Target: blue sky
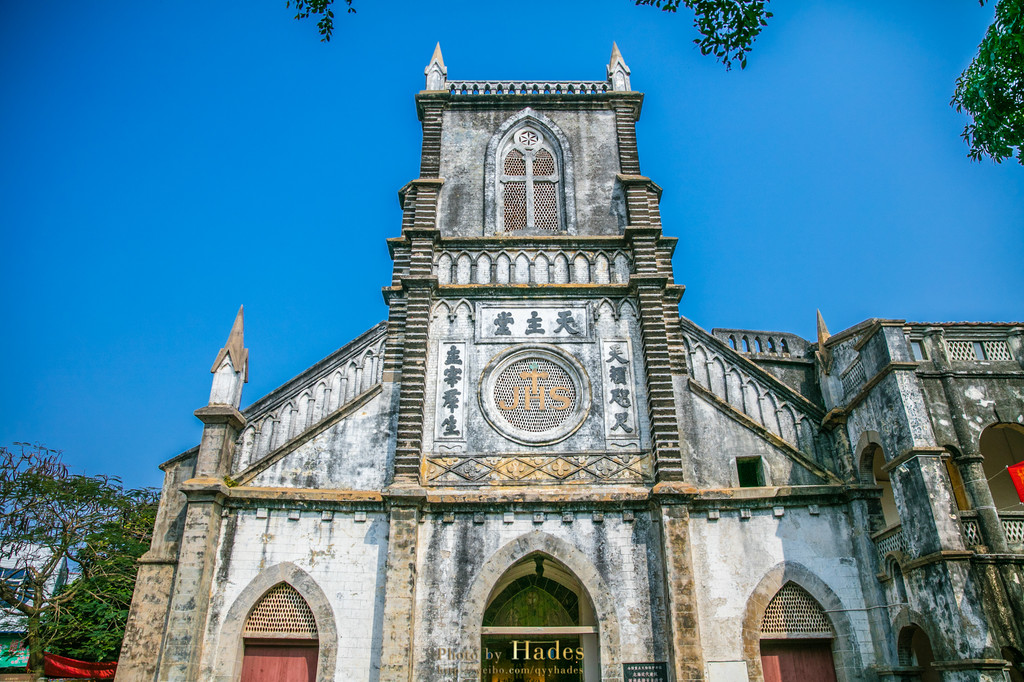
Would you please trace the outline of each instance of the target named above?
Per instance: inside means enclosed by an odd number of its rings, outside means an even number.
[[[703,326],[772,329],[813,336],[815,308],[821,309],[833,333],[871,316],[923,321],[1024,319],[1024,167],[970,162],[959,134],[965,119],[948,106],[956,77],[972,57],[994,10],[969,0],[778,2],[746,70],[728,72],[695,49],[689,14],[669,15],[622,0],[584,3],[357,2],[357,15],[340,15],[334,41],[320,44],[313,22],[294,22],[283,0],[252,2],[109,2],[3,3],[0,12],[0,298],[6,330],[0,337],[0,443],[34,440],[59,449],[78,472],[118,474],[130,485],[159,485],[159,463],[198,442],[201,426],[191,413],[208,399],[211,364],[243,302],[252,369],[242,400],[247,405],[387,316],[380,293],[391,272],[384,239],[400,232],[397,189],[417,175],[420,134],[413,101],[435,42],[440,40],[451,79],[492,78],[600,79],[615,39],[646,98],[638,130],[642,171],[665,188],[662,204],[665,233],[679,237],[675,278],[688,286],[680,311]]]

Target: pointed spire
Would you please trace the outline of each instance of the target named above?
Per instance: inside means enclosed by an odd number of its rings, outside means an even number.
[[[821,314],[820,309],[817,309],[817,333],[819,346],[823,346],[824,344],[831,336]]]
[[[439,41],[436,46],[431,59],[424,71],[426,78],[426,90],[445,90],[447,79],[447,69],[444,63]]]
[[[244,306],[240,306],[227,340],[224,346],[219,352],[211,369],[211,373],[217,373],[226,355],[230,360],[231,364],[236,373],[243,372],[243,381],[248,382],[248,349],[244,348]]]
[[[607,74],[608,80],[612,85],[612,91],[630,91],[630,71],[623,58],[616,43],[613,40],[613,47],[607,68]]]
[[[817,337],[818,341],[816,355],[821,366],[825,374],[829,374],[831,370],[832,357],[831,353],[826,346],[826,343],[831,336],[821,314],[820,309],[817,312]]]

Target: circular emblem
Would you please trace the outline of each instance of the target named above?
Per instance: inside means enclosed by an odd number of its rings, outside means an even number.
[[[533,148],[539,141],[539,134],[532,130],[527,129],[520,132],[517,136],[517,141],[526,148]]]
[[[565,439],[579,428],[590,409],[590,385],[586,374],[575,358],[554,347],[539,345],[526,345],[508,349],[493,358],[483,372],[479,386],[479,397],[483,413],[488,422],[503,435],[516,442],[532,445],[550,444]]]

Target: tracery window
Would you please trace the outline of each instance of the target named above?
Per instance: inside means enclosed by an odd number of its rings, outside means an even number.
[[[559,170],[557,158],[551,145],[539,131],[530,127],[524,127],[514,133],[503,151],[499,166],[500,170],[501,223],[504,232],[532,231],[555,232],[561,229],[559,194]]]

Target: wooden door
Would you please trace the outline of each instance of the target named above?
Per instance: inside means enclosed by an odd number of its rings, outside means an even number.
[[[318,657],[318,645],[296,646],[270,644],[245,644],[241,682],[315,682]]]
[[[830,640],[761,640],[761,657],[764,682],[836,682],[836,678]]]

